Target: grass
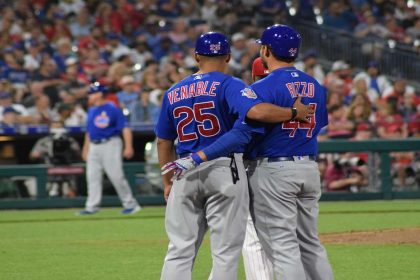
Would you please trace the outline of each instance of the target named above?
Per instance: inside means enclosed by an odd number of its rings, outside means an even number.
[[[94,216],[80,217],[74,215],[75,209],[56,210],[2,211],[0,215],[0,279],[31,279],[144,279],[159,279],[160,272],[167,246],[167,240],[164,228],[164,207],[149,207],[134,216],[122,217],[117,208],[106,208]],[[358,279],[375,280],[389,279],[416,280],[420,279],[420,267],[418,263],[420,256],[420,246],[410,245],[326,245],[327,249],[337,280]],[[375,202],[325,202],[321,204],[321,211],[319,224],[320,232],[342,232],[405,227],[420,227],[420,201],[407,201]],[[207,279],[211,266],[211,261],[208,238],[203,244],[196,262],[193,279]],[[239,279],[245,279],[241,261],[240,266]]]

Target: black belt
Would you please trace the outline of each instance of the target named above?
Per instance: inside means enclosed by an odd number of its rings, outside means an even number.
[[[95,139],[91,139],[90,142],[94,144],[102,144],[107,142],[113,138],[115,137],[108,137],[110,138]]]
[[[267,158],[267,161],[270,162],[276,162],[291,161],[308,160],[312,161],[316,161],[316,156],[289,156],[287,157],[271,157]]]

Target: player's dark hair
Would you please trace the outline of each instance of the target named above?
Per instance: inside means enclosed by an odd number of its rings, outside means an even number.
[[[296,59],[296,57],[281,57],[277,55],[273,52],[272,48],[267,45],[267,47],[270,52],[276,60],[278,60],[282,62],[289,63],[294,62]]]

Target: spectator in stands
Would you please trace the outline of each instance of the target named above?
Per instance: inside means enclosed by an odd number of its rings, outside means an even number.
[[[403,101],[405,96],[415,94],[415,90],[412,86],[408,85],[406,80],[402,77],[398,77],[394,82],[393,86],[390,86],[384,90],[382,97],[385,100],[391,97],[393,97],[397,99],[398,103],[398,105],[402,105],[404,101]]]
[[[28,113],[32,118],[32,123],[37,124],[49,124],[52,120],[55,115],[53,111],[50,106],[50,101],[48,96],[46,95],[41,95],[35,98],[35,106],[28,108]]]
[[[126,115],[130,115],[132,112],[135,103],[138,101],[139,97],[139,91],[138,87],[135,83],[134,78],[131,76],[124,76],[120,81],[120,85],[122,89],[121,91],[117,93],[118,102],[119,102],[121,108],[122,108]]]
[[[131,52],[131,59],[136,63],[140,64],[141,67],[145,67],[146,61],[151,60],[153,59],[153,55],[150,51],[150,47],[148,46],[146,41],[142,37],[138,37],[137,41],[133,44],[133,48],[134,48]]]
[[[240,70],[243,69],[241,62],[243,56],[246,52],[246,39],[244,34],[239,32],[234,34],[233,35],[231,39],[232,40],[231,53],[231,59],[229,63],[229,66],[236,70]]]
[[[343,1],[331,1],[329,4],[328,9],[324,12],[323,17],[323,23],[325,26],[343,30],[349,32],[351,32],[357,20],[351,9],[345,6]]]
[[[57,52],[54,53],[53,58],[58,69],[60,73],[64,73],[66,69],[66,60],[71,57],[77,58],[75,57],[77,56],[73,53],[72,48],[71,40],[68,38],[64,37],[59,39],[56,44],[57,44]]]
[[[9,108],[9,112],[16,112],[16,114],[25,118],[22,118],[22,122],[26,122],[27,118],[29,114],[26,108],[20,104],[13,103],[13,98],[11,93],[9,92],[0,92],[0,122],[3,121],[3,117],[4,117],[3,111],[7,108]],[[10,110],[11,107],[14,110]]]
[[[368,88],[366,81],[363,77],[359,77],[358,79],[354,79],[353,82],[354,86],[349,95],[348,98],[352,98],[356,95],[363,95],[367,97],[368,99],[368,103],[374,107],[376,107],[376,103],[379,97],[377,91],[371,88]]]
[[[341,92],[335,91],[329,91],[327,97],[327,108],[329,108],[333,106],[337,106],[340,107],[344,106],[344,98]]]
[[[19,119],[19,112],[18,112],[12,107],[7,107],[2,110],[2,117],[0,121],[1,126],[13,126],[17,125],[21,123]]]
[[[385,25],[389,33],[388,38],[396,41],[401,43],[405,43],[407,44],[411,42],[411,38],[405,34],[405,30],[397,24],[397,22],[395,18],[391,16],[390,16],[385,19]]]
[[[86,122],[87,117],[87,113],[86,112],[80,105],[81,104],[69,103],[60,103],[57,107],[57,113],[61,122],[67,127],[77,127],[84,126]]]
[[[356,128],[358,123],[365,123],[369,122],[372,113],[371,104],[367,96],[363,94],[357,94],[353,96],[352,101],[349,106],[347,119],[355,124]]]
[[[70,30],[72,34],[75,38],[78,38],[84,36],[88,36],[92,27],[93,24],[92,19],[89,14],[89,12],[87,8],[81,8],[79,12],[75,13],[76,17],[74,22],[70,24]]]
[[[331,70],[326,76],[324,84],[329,90],[334,91],[339,91],[345,97],[349,95],[352,85],[353,80],[351,74],[351,66],[344,61],[338,60],[333,63]]]
[[[355,126],[354,123],[348,120],[344,108],[338,105],[332,105],[328,110],[329,119],[328,130],[328,137],[334,139],[345,138],[349,138],[353,136],[353,130]]]
[[[59,102],[58,91],[58,86],[62,85],[63,81],[60,77],[57,67],[53,59],[47,55],[44,55],[41,62],[41,65],[38,71],[35,72],[32,79],[33,81],[42,82],[43,91],[50,99],[52,106]]]
[[[407,137],[408,133],[406,125],[404,124],[402,116],[398,113],[397,106],[396,102],[391,98],[386,101],[381,101],[378,105],[378,109],[375,115],[375,122],[377,126],[377,130],[379,138],[388,139],[402,139]]]
[[[419,40],[420,38],[420,15],[418,15],[414,22],[414,25],[408,28],[407,29],[406,31],[407,35],[411,37],[411,41]]]
[[[343,157],[335,159],[333,163],[328,166],[324,176],[327,191],[340,191],[359,192],[360,188],[368,184],[367,174],[364,173],[362,167],[365,163],[360,162],[359,158],[356,157],[350,158]]]
[[[390,83],[388,80],[385,76],[380,74],[379,63],[375,61],[370,61],[367,66],[366,68],[366,72],[361,72],[356,75],[354,79],[354,80],[363,79],[364,79],[370,90],[371,89],[372,89],[381,97],[386,88],[390,87]]]
[[[383,39],[387,38],[390,34],[390,31],[389,31],[382,25],[378,23],[377,22],[376,18],[370,10],[368,11],[364,12],[363,17],[365,21],[360,23],[356,26],[354,31],[354,35],[359,38],[363,38],[367,41],[374,41],[379,39]]]
[[[317,56],[318,58],[317,52],[313,49],[309,49],[311,50],[306,51],[303,56],[301,61],[297,62],[295,65],[296,68],[312,76],[321,84],[323,84],[325,78],[325,74],[321,66],[317,62]]]
[[[31,40],[28,45],[28,52],[24,57],[24,69],[28,70],[29,72],[33,72],[39,69],[42,56],[41,57],[40,43],[35,40]]]

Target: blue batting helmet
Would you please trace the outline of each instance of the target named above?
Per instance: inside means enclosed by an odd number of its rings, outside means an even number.
[[[301,35],[291,27],[284,25],[276,24],[267,28],[266,28],[261,37],[262,38],[256,41],[262,45],[266,45],[270,47],[275,55],[282,58],[295,58],[298,56],[301,40]]]
[[[223,34],[215,32],[208,32],[203,34],[198,38],[196,42],[195,53],[200,55],[211,56],[225,55],[230,54],[230,46],[227,38]]]
[[[94,82],[96,83],[92,83],[89,88],[88,94],[92,94],[94,93],[101,92],[102,94],[106,94],[108,92],[108,88],[107,87],[103,85],[98,82]]]

